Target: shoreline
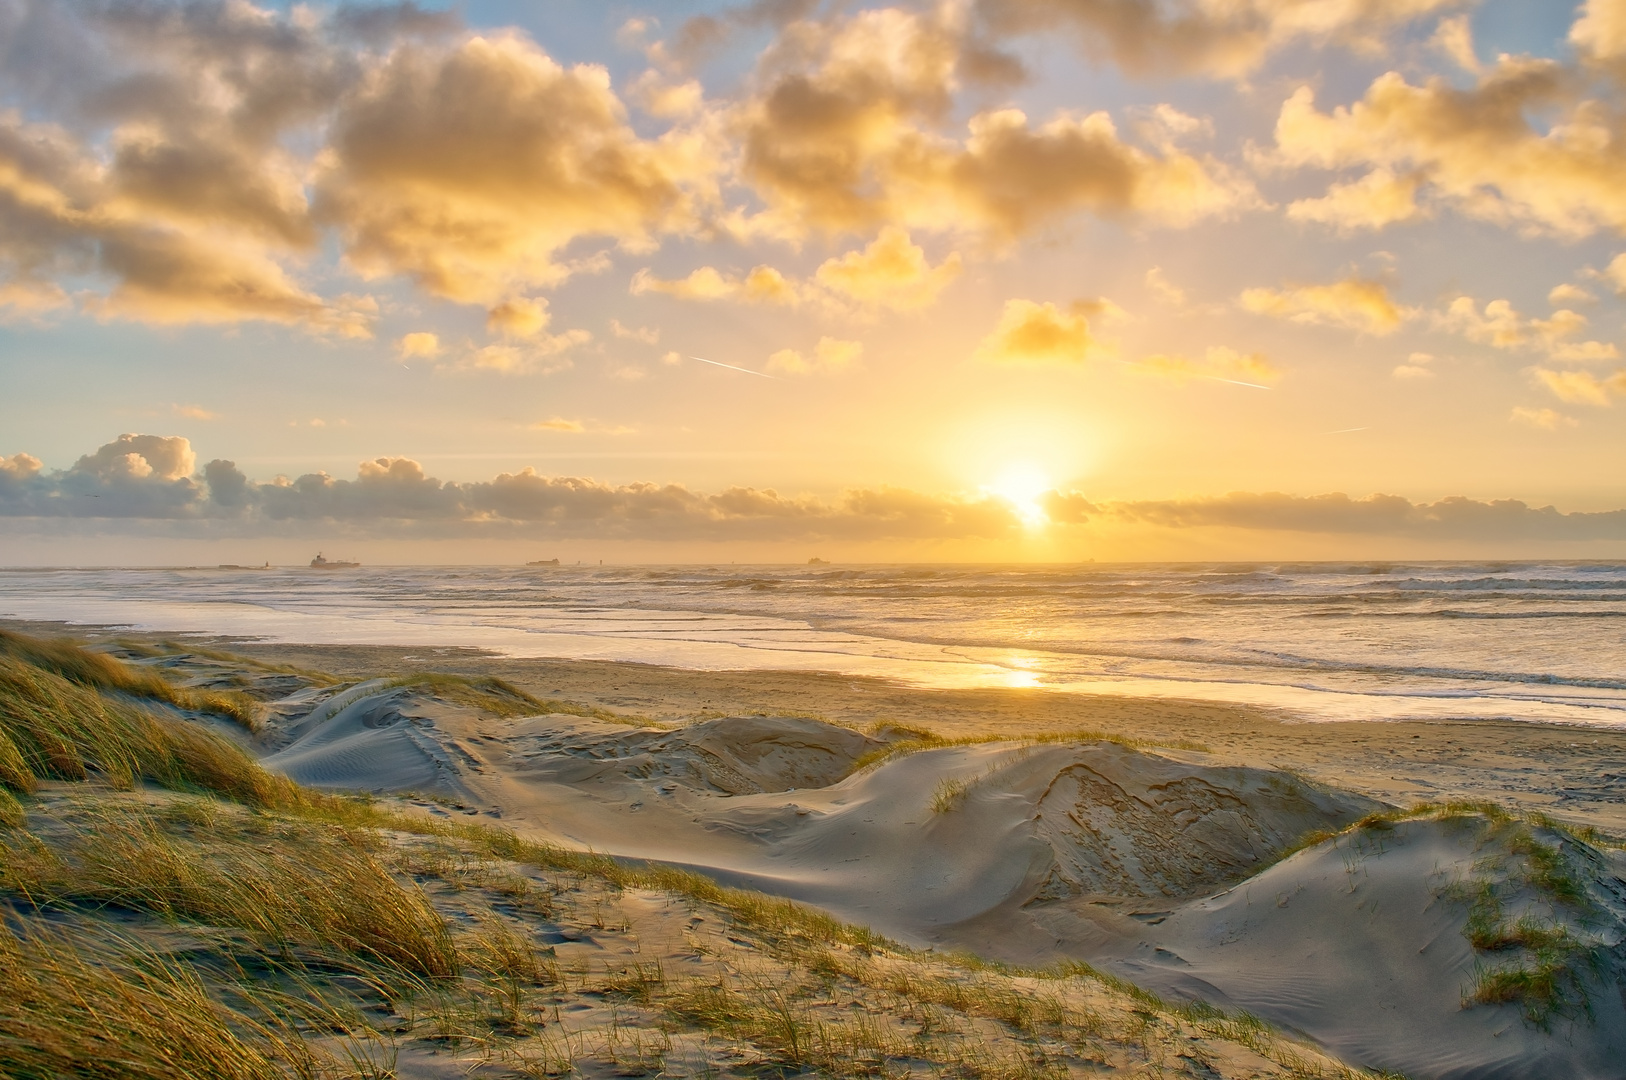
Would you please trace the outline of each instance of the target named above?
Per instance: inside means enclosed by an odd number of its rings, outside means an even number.
[[[1545,812],[1557,819],[1626,837],[1626,731],[1521,720],[1451,719],[1407,720],[1303,720],[1270,708],[1193,699],[1072,694],[1039,688],[925,689],[870,676],[765,669],[709,671],[626,661],[513,658],[474,648],[272,643],[209,633],[162,633],[44,621],[3,619],[0,628],[93,641],[113,639],[178,642],[230,651],[255,659],[310,668],[353,679],[427,671],[501,678],[540,698],[557,698],[670,724],[713,716],[762,714],[811,716],[861,729],[888,722],[932,730],[947,737],[996,734],[1016,736],[1083,729],[1132,738],[1202,743],[1216,763],[1283,769],[1394,804],[1484,800]]]

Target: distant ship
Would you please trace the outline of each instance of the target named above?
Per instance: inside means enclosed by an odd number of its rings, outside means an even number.
[[[831,564],[827,561],[818,557],[809,558],[807,565],[814,566],[827,566]]]
[[[341,569],[360,568],[360,562],[337,560],[328,560],[320,553],[309,563],[311,569]]]
[[[528,566],[559,566],[561,561],[557,558],[547,560],[542,560],[530,561],[525,564]]]

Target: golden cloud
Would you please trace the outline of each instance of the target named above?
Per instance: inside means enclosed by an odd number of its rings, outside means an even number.
[[[1552,288],[1548,294],[1548,301],[1555,306],[1573,304],[1588,304],[1596,302],[1597,296],[1580,287],[1569,283],[1563,283]]]
[[[859,342],[836,339],[827,336],[820,339],[811,358],[805,357],[799,352],[789,349],[780,350],[770,356],[766,365],[768,370],[788,375],[837,374],[854,366],[862,356],[864,346]]]
[[[643,268],[635,274],[630,287],[632,294],[660,293],[687,300],[704,301],[728,300],[789,306],[799,304],[803,298],[801,286],[770,265],[758,265],[743,278],[727,275],[710,266],[702,266],[681,279],[660,279]]]
[[[1561,400],[1572,403],[1605,406],[1610,405],[1614,396],[1626,395],[1626,369],[1619,370],[1610,375],[1601,377],[1585,370],[1556,370],[1537,368],[1532,372],[1542,384]]]
[[[1621,0],[1587,0],[1580,8],[1579,16],[1571,28],[1569,39],[1580,51],[1597,60],[1612,60],[1626,57],[1626,3]]]
[[[1473,298],[1463,296],[1454,299],[1444,312],[1435,316],[1436,325],[1443,329],[1461,334],[1469,340],[1503,349],[1513,349],[1528,346],[1541,348],[1551,360],[1574,363],[1609,361],[1619,359],[1619,351],[1614,344],[1594,340],[1578,341],[1569,340],[1586,329],[1590,322],[1584,315],[1569,309],[1558,309],[1545,319],[1526,319],[1505,299],[1494,300],[1479,308]]]
[[[1102,309],[1101,305],[1078,304],[1065,311],[1052,302],[1038,303],[1024,299],[1010,299],[1005,302],[998,325],[975,349],[975,358],[986,362],[1008,364],[1079,364],[1111,351],[1100,343],[1091,330],[1088,316]],[[1120,311],[1108,301],[1106,311]]]
[[[533,338],[544,331],[552,320],[547,300],[519,297],[507,300],[490,309],[487,316],[487,328],[488,332],[506,337],[528,339]]]
[[[1536,409],[1520,406],[1512,408],[1509,421],[1544,430],[1553,431],[1566,427],[1575,427],[1578,423],[1575,419],[1549,408]]]
[[[555,285],[571,273],[556,257],[562,248],[579,237],[597,236],[636,246],[688,221],[695,191],[718,170],[709,148],[695,138],[642,139],[633,131],[602,67],[585,64],[567,68],[518,35],[470,38],[442,51],[408,45],[398,48],[336,112],[317,185],[320,216],[340,228],[350,261],[367,275],[406,274],[437,295],[464,302],[495,303],[523,289]]]
[[[1416,312],[1394,304],[1384,283],[1370,279],[1352,278],[1326,285],[1305,285],[1279,290],[1261,287],[1247,289],[1239,297],[1240,306],[1251,312],[1299,323],[1342,327],[1379,336],[1391,334]]]
[[[1378,167],[1354,182],[1331,185],[1324,197],[1298,200],[1289,204],[1286,212],[1289,219],[1329,225],[1345,233],[1366,229],[1374,230],[1428,216],[1415,199],[1423,177],[1416,172],[1400,175],[1386,167]]]
[[[402,335],[397,344],[397,354],[401,359],[420,358],[433,358],[439,355],[442,349],[438,335],[432,332],[420,331]]]
[[[949,5],[926,13],[889,9],[864,11],[842,21],[793,23],[765,57],[759,77],[762,90],[732,113],[730,123],[742,144],[740,175],[767,204],[767,210],[738,224],[740,229],[796,238],[808,230],[855,231],[891,226],[982,233],[1006,241],[1072,212],[1136,216],[1175,226],[1231,213],[1259,202],[1250,180],[1217,161],[1164,146],[1155,154],[1123,142],[1107,114],[1061,114],[1035,127],[1019,109],[984,111],[970,118],[964,139],[944,137],[937,130],[949,109],[965,44],[963,21]]]
[[[958,252],[951,253],[935,268],[930,264],[923,248],[913,243],[906,230],[888,225],[868,247],[826,261],[815,271],[814,280],[826,289],[861,305],[896,310],[913,310],[931,306],[942,292],[961,272],[961,260]]]
[[[1256,69],[1273,52],[1297,41],[1339,42],[1372,52],[1391,31],[1434,13],[1463,5],[1468,0],[1328,0],[1309,4],[1301,0],[1169,0],[1159,3],[1126,3],[1121,0],[979,0],[979,12],[1001,33],[1021,33],[1060,27],[1074,29],[1090,57],[1109,60],[1130,73],[1141,75],[1196,74],[1235,79]]]
[[[870,245],[822,262],[811,281],[797,281],[771,266],[759,265],[741,278],[704,265],[681,279],[659,279],[646,268],[635,273],[629,290],[634,294],[659,293],[693,301],[730,301],[788,306],[817,302],[837,311],[915,310],[931,305],[962,269],[958,252],[952,253],[936,266],[930,264],[923,249],[913,243],[905,230],[887,226]]]
[[[293,324],[341,337],[369,338],[376,307],[368,298],[343,298],[331,303],[297,285],[266,249],[266,239],[253,224],[239,228],[222,209],[215,224],[199,223],[199,212],[164,214],[162,206],[131,198],[117,188],[117,175],[99,167],[91,153],[58,127],[24,122],[16,113],[0,114],[0,203],[8,226],[0,240],[0,265],[12,271],[4,299],[29,312],[66,304],[66,294],[50,280],[53,275],[97,270],[113,278],[112,291],[84,301],[94,314],[160,324],[225,323],[254,319]]]
[[[1613,258],[1603,273],[1619,295],[1626,296],[1626,252]]]
[[[1469,216],[1571,236],[1587,236],[1601,228],[1626,231],[1626,163],[1617,150],[1626,134],[1620,115],[1585,97],[1573,74],[1555,61],[1505,57],[1466,91],[1439,77],[1417,87],[1393,71],[1375,80],[1361,100],[1323,113],[1316,108],[1314,90],[1302,86],[1282,105],[1275,128],[1276,148],[1260,162],[1293,167],[1336,169],[1363,167],[1372,170],[1364,181],[1335,188],[1323,199],[1300,204],[1299,215],[1348,227],[1377,225],[1414,216],[1406,201],[1416,196],[1393,186],[1418,184],[1437,201],[1448,203]],[[1540,129],[1530,117],[1544,116]]]
[[[634,328],[623,325],[619,320],[610,319],[610,327],[613,335],[619,339],[630,340],[649,345],[654,345],[658,343],[660,335],[659,328],[643,327]]]

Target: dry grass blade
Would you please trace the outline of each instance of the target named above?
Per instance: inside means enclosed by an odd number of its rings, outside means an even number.
[[[263,719],[262,707],[251,695],[231,690],[199,690],[175,685],[153,670],[125,663],[111,656],[87,650],[70,641],[44,639],[0,630],[0,659],[48,673],[75,685],[93,691],[110,691],[133,698],[165,703],[181,709],[212,713],[229,719],[252,732],[260,729]]]
[[[286,1057],[287,1046],[268,1031],[216,1003],[193,974],[155,958],[88,957],[64,938],[40,937],[22,940],[0,923],[0,1072],[10,1080],[56,1080],[63,1077],[94,1077],[98,1080],[284,1080],[289,1074],[275,1059]]]
[[[277,946],[303,945],[325,947],[380,961],[418,975],[437,978],[457,973],[457,956],[447,925],[420,890],[401,885],[367,852],[359,836],[340,830],[265,826],[261,833],[232,835],[229,827],[219,823],[200,840],[182,838],[166,831],[156,819],[138,811],[102,809],[75,822],[71,833],[56,839],[48,859],[19,841],[0,845],[7,859],[0,871],[0,884],[42,905],[109,905],[248,931]]]
[[[161,717],[134,702],[59,674],[52,666],[26,663],[0,649],[0,785],[20,794],[32,793],[38,780],[85,780],[93,773],[115,787],[129,787],[139,778],[174,787],[198,787],[256,806],[295,804],[304,798],[290,782],[263,771],[237,747],[199,724]]]

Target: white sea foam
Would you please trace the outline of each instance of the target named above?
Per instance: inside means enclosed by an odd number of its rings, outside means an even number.
[[[1173,696],[1277,706],[1310,720],[1428,717],[1506,718],[1626,726],[1626,563],[1138,565],[1033,568],[895,567],[364,568],[358,571],[102,570],[14,570],[0,572],[0,615],[301,642],[479,647],[514,656],[628,660],[693,668],[827,670],[947,688],[1006,686],[1073,692]]]

